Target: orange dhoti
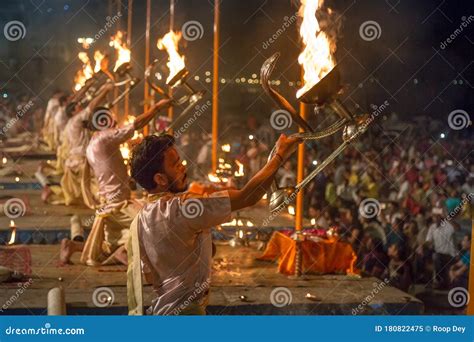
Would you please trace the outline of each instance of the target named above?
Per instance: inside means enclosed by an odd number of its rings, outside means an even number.
[[[332,240],[323,240],[316,242],[309,239],[301,242],[302,260],[302,273],[324,274],[331,273],[342,273],[346,274],[352,267],[356,259],[355,253],[349,243]],[[280,232],[275,232],[270,240],[264,253],[259,260],[279,261],[278,271],[284,274],[291,275],[295,274],[296,246],[296,241]]]

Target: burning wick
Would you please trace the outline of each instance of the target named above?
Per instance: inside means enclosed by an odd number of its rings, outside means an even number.
[[[8,243],[8,245],[13,245],[15,243],[16,237],[16,232],[17,228],[14,221],[12,220],[10,220],[10,228],[11,234],[10,239]]]
[[[2,163],[5,164],[7,163],[7,158],[5,157],[2,158]]]

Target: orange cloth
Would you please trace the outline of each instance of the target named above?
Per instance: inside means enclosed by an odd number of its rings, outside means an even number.
[[[302,255],[302,273],[325,273],[346,273],[353,263],[356,257],[351,245],[349,243],[331,240],[324,240],[317,242],[309,240],[301,241]],[[257,259],[262,260],[274,261],[279,258],[279,263],[278,272],[292,276],[295,272],[296,241],[289,237],[279,232],[274,232],[262,256]]]

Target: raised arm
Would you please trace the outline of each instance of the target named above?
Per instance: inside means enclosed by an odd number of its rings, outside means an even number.
[[[93,99],[91,101],[88,105],[87,107],[91,112],[95,108],[104,100],[107,95],[114,87],[113,83],[111,82],[107,82],[107,83],[103,85],[97,96]]]
[[[162,99],[147,111],[136,117],[135,121],[134,122],[134,126],[135,130],[138,130],[142,128],[147,125],[156,114],[161,110],[169,107],[171,103],[171,100],[167,99]]]
[[[302,142],[302,139],[293,138],[289,138],[282,134],[279,138],[276,144],[276,153],[270,161],[240,190],[228,190],[231,203],[231,210],[233,211],[242,209],[256,204],[262,197],[270,187],[279,168],[291,155],[295,151],[298,144]]]

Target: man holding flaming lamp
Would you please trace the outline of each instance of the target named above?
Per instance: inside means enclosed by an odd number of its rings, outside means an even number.
[[[231,212],[255,205],[268,190],[279,168],[296,149],[301,140],[281,135],[276,144],[276,153],[260,171],[240,190],[229,190],[206,195],[197,195],[186,191],[188,187],[186,170],[174,145],[174,138],[168,135],[148,136],[134,148],[131,163],[131,175],[150,195],[147,202],[131,224],[131,239],[128,251],[129,255],[128,288],[130,314],[142,314],[141,291],[141,260],[145,266],[147,279],[152,283],[156,296],[150,309],[153,314],[163,315],[176,314],[205,314],[205,310],[211,269],[212,247],[211,227],[229,221]]]

